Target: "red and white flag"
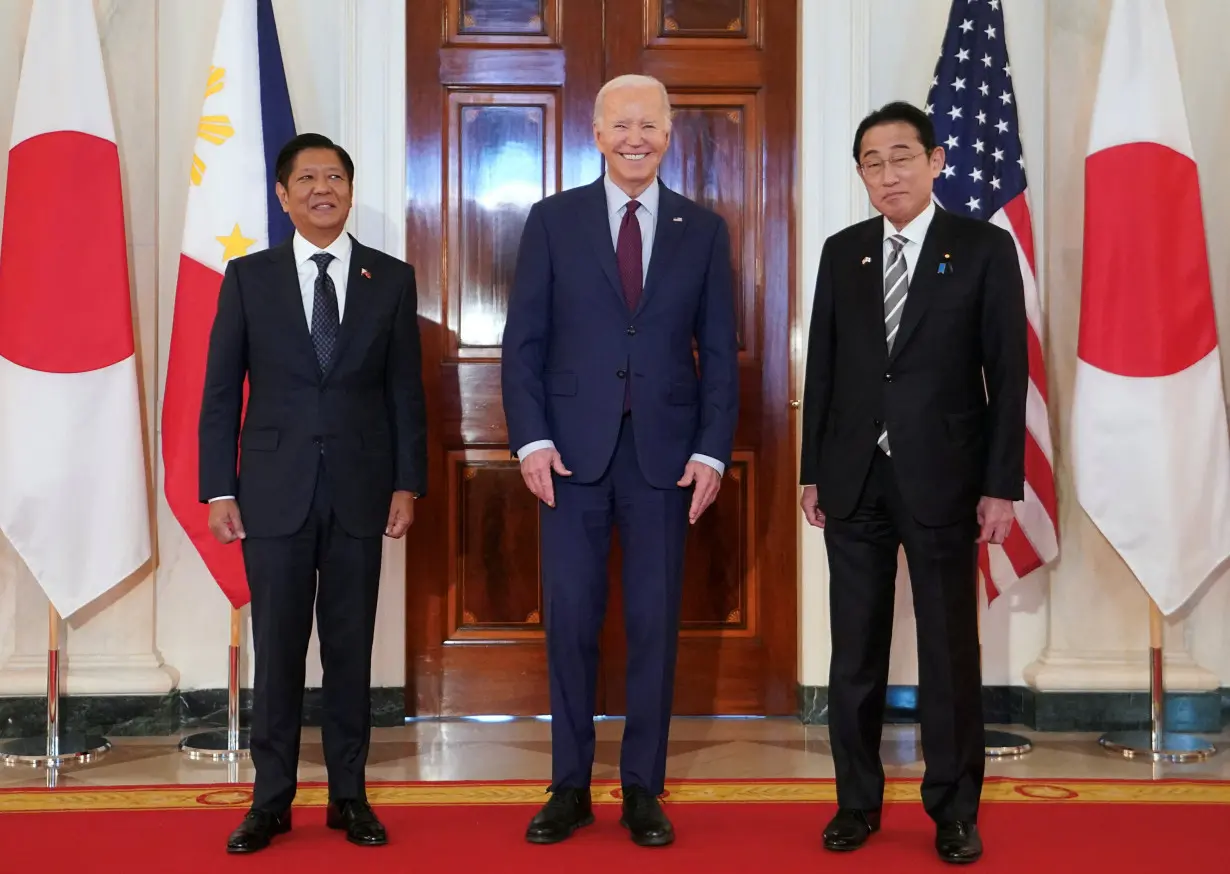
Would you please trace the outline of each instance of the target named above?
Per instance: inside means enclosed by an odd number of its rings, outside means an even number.
[[[169,506],[205,565],[235,610],[250,600],[240,544],[220,545],[208,530],[208,508],[199,492],[199,421],[210,333],[227,261],[284,242],[294,229],[274,195],[274,160],[280,148],[294,136],[294,125],[271,0],[224,0],[205,86],[195,150],[187,183],[189,187],[162,410],[162,454],[164,465],[164,490]]]
[[[0,527],[62,617],[71,615],[139,569],[151,556],[147,482],[136,363],[119,161],[95,14],[92,0],[34,0],[19,80],[9,155],[0,256]]]
[[[1169,22],[1163,0],[1115,0],[1106,37],[1086,161],[1084,255],[1077,372],[1073,416],[1073,462],[1077,499],[1165,615],[1181,608],[1230,554],[1230,443],[1199,186]]]

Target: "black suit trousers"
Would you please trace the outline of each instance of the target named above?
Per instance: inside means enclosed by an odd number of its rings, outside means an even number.
[[[355,538],[337,523],[324,456],[320,457],[312,509],[300,530],[285,537],[247,537],[242,544],[251,595],[255,675],[250,745],[256,773],[252,807],[279,813],[289,808],[295,796],[307,654],[315,605],[323,678],[322,739],[331,800],[365,799],[364,774],[370,739],[370,674],[382,548],[382,536]]]
[[[883,801],[884,777],[880,748],[888,676],[899,547],[903,544],[909,569],[917,631],[919,676],[918,705],[925,770],[921,793],[925,809],[934,820],[976,821],[985,767],[977,604],[977,508],[971,505],[968,519],[950,526],[927,527],[918,523],[900,498],[893,460],[877,449],[857,506],[847,518],[826,518],[825,538],[829,563],[832,648],[829,687],[829,721],[840,807],[878,809]]]

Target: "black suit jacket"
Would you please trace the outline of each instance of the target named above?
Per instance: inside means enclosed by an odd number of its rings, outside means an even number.
[[[304,311],[291,242],[228,262],[211,333],[200,421],[200,500],[235,494],[248,536],[286,536],[300,529],[311,507],[319,465],[323,459],[338,523],[354,537],[379,536],[385,530],[393,490],[426,494],[426,429],[414,270],[403,262],[352,240],[353,246],[338,343],[330,369],[321,375]],[[245,376],[249,395],[241,427]]]
[[[1019,264],[1011,235],[988,222],[964,218],[937,208],[914,270],[892,354],[886,351],[883,304],[883,220],[880,216],[840,231],[825,242],[817,278],[806,367],[800,483],[817,485],[819,506],[828,515],[843,518],[855,510],[883,423],[887,424],[895,471],[902,497],[917,520],[927,526],[968,521],[981,495],[1014,500],[1023,499],[1026,401],[1028,384],[1027,325]]]

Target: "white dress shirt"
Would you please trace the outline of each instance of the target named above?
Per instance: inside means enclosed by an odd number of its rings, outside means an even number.
[[[936,210],[935,201],[930,201],[927,207],[899,232],[887,218],[883,218],[883,238],[884,258],[883,262],[885,273],[893,253],[893,247],[890,241],[891,237],[899,234],[907,239],[903,249],[907,270],[907,283],[911,283],[915,268],[928,230]]]
[[[293,236],[292,244],[306,320],[309,330],[312,324],[314,306],[315,284],[319,270],[311,256],[323,251],[335,256],[327,266],[327,272],[335,287],[338,306],[339,324],[344,317],[347,286],[352,249],[351,236],[344,231],[326,248],[321,249],[309,242],[296,230]]]
[[[315,283],[319,270],[311,256],[323,251],[334,256],[325,270],[334,283],[338,305],[339,324],[344,316],[347,284],[352,248],[350,235],[344,231],[324,250],[309,242],[296,230],[293,235],[292,246],[300,287],[306,322],[310,332],[314,308]],[[232,498],[235,496],[226,495],[211,498],[210,502]]]
[[[642,283],[647,277],[659,208],[660,187],[657,178],[653,183],[635,199],[640,205],[635,214],[640,227],[642,242]],[[603,179],[606,198],[613,250],[617,250],[619,230],[627,210],[627,203],[633,199],[613,182],[608,173]],[[552,440],[538,440],[525,445],[516,454],[522,462],[530,453],[543,448],[554,448]],[[690,460],[703,462],[717,471],[720,476],[724,473],[724,465],[716,459],[700,454],[693,454]]]

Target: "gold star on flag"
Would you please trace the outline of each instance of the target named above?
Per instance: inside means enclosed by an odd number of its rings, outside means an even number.
[[[241,232],[237,222],[229,236],[217,236],[216,238],[224,247],[222,259],[225,263],[232,258],[246,255],[248,248],[258,241],[244,237]]]

